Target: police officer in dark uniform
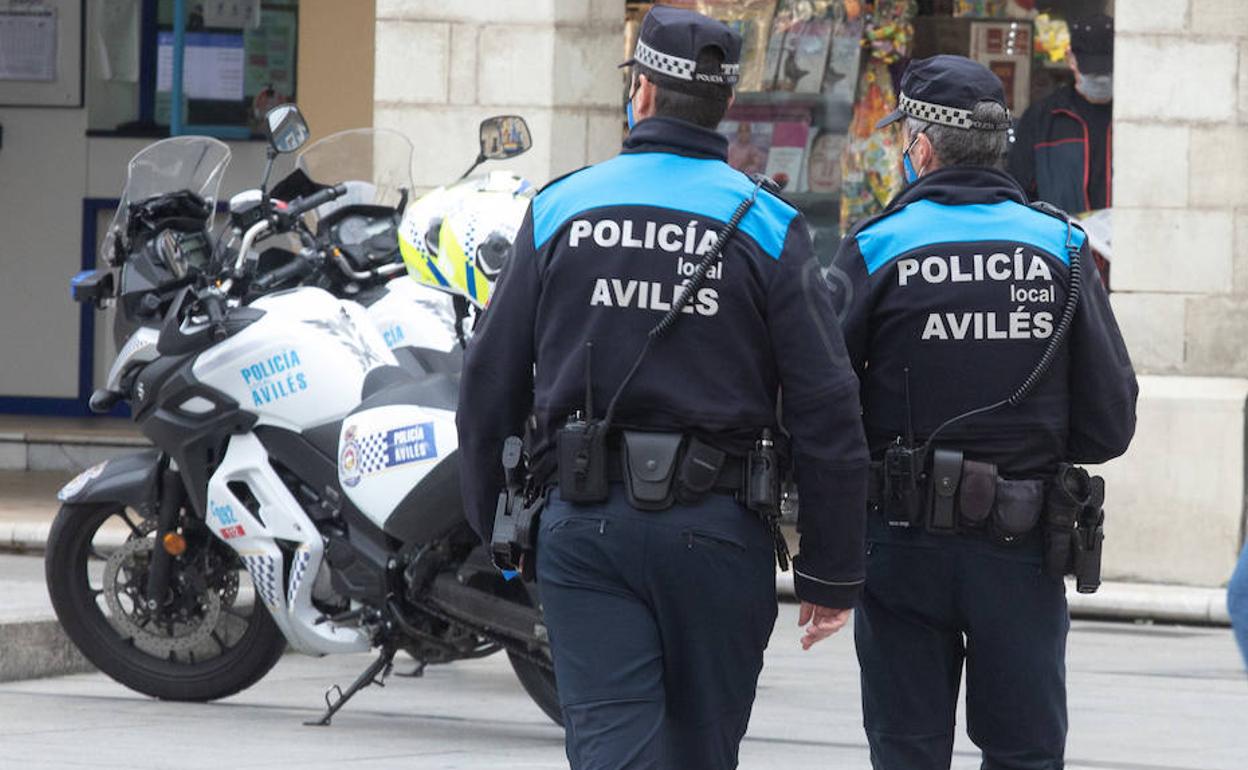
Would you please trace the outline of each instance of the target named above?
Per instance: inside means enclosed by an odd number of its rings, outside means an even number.
[[[553,652],[570,762],[574,768],[734,768],[776,611],[776,470],[790,458],[800,493],[800,553],[793,563],[806,647],[843,626],[861,588],[867,458],[856,385],[830,298],[816,268],[807,226],[793,207],[726,163],[727,141],[714,130],[731,103],[742,39],[725,25],[692,12],[659,6],[646,15],[633,59],[629,119],[634,125],[619,156],[552,182],[537,196],[517,236],[515,249],[466,354],[458,419],[468,516],[488,539],[503,478],[498,459],[506,437],[521,432],[531,414],[526,443],[533,475],[552,482],[537,538],[536,575]]]
[[[1099,463],[1124,453],[1134,432],[1137,382],[1082,231],[1058,210],[1032,208],[1016,182],[1002,171],[1010,121],[1000,80],[982,65],[955,55],[913,61],[902,78],[898,109],[880,125],[904,119],[904,162],[909,183],[881,214],[856,226],[844,240],[830,270],[851,361],[862,380],[865,430],[873,460],[868,521],[867,583],[854,625],[861,670],[865,724],[875,770],[924,770],[950,767],[960,678],[966,665],[968,733],[984,753],[984,769],[1057,770],[1062,767],[1067,726],[1064,653],[1069,621],[1062,573],[1076,573],[1080,590],[1092,590],[1098,581],[1103,483],[1067,463]]]

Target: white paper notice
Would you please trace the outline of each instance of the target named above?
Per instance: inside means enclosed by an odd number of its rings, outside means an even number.
[[[56,81],[57,32],[56,9],[35,7],[21,10],[0,10],[0,80],[37,81]]]
[[[245,64],[242,34],[188,32],[185,36],[183,86],[187,97],[196,99],[238,101],[243,99]],[[157,91],[170,92],[172,83],[173,37],[172,32],[162,32],[158,34]]]

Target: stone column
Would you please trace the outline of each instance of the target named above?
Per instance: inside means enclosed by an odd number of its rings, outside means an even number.
[[[1248,3],[1243,0],[1133,0],[1117,4],[1115,78],[1114,217],[1114,304],[1138,369],[1151,373],[1248,376],[1248,238]]]
[[[623,2],[617,0],[473,0],[464,3],[441,0],[377,0],[375,104],[375,126],[403,130],[416,144],[414,183],[425,189],[452,182],[471,164],[478,150],[477,127],[482,118],[497,114],[519,114],[529,122],[534,148],[507,165],[538,184],[585,165],[603,160],[618,152],[622,135],[622,84],[614,65],[623,59]]]
[[[1245,501],[1245,401],[1248,396],[1248,142],[1248,3],[1243,0],[1127,0],[1116,3],[1112,302],[1141,380],[1138,431],[1129,454],[1103,467],[1108,484],[1106,568],[1107,578],[1224,586],[1243,538]]]

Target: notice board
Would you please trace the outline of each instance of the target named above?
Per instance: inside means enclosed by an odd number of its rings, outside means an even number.
[[[83,34],[84,0],[0,0],[0,106],[65,107],[79,108],[83,103]]]

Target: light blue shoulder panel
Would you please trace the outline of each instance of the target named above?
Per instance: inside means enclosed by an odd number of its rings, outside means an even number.
[[[558,181],[541,192],[533,202],[534,247],[538,250],[571,219],[590,210],[606,207],[651,207],[677,210],[723,223],[728,221],[737,207],[751,192],[753,185],[749,178],[719,160],[694,158],[667,153],[628,153],[585,169]],[[740,231],[754,240],[764,252],[776,260],[780,258],[787,232],[797,211],[775,196],[761,190],[757,200],[740,224]]]
[[[1064,263],[1069,264],[1069,256],[1066,249],[1067,225],[1058,219],[1013,201],[991,204],[945,205],[926,200],[920,200],[864,228],[857,236],[857,243],[867,268],[868,274],[872,274],[896,258],[925,247],[953,243],[998,242],[1003,241],[1024,243],[1050,254]],[[1086,236],[1082,229],[1075,227],[1070,232],[1074,248],[1081,248]]]

